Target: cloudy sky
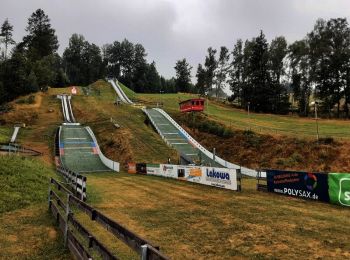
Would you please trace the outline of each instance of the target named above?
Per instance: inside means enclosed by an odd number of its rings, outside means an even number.
[[[311,30],[316,19],[323,18],[346,17],[350,22],[350,0],[344,0],[123,0],[22,0],[0,0],[0,23],[7,17],[14,26],[14,37],[16,41],[20,41],[24,35],[28,17],[38,8],[42,8],[50,17],[52,26],[56,31],[60,44],[60,55],[68,43],[69,38],[74,32],[84,35],[87,40],[101,46],[106,43],[110,43],[116,40],[120,41],[126,38],[134,43],[138,42],[144,45],[148,53],[148,61],[156,60],[158,71],[166,77],[174,76],[174,65],[177,59],[186,57],[193,67],[193,75],[198,63],[202,63],[206,53],[206,49],[210,46],[217,48],[224,45],[231,49],[235,41],[239,38],[245,39],[255,37],[261,28],[269,40],[283,34],[289,42],[302,38]]]

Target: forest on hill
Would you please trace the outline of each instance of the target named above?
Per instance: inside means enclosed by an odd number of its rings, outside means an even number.
[[[349,118],[350,88],[350,30],[347,20],[343,18],[325,20],[321,19],[317,20],[312,31],[302,39],[289,44],[283,35],[276,37],[269,44],[262,30],[255,38],[244,40],[238,39],[231,50],[223,45],[219,50],[209,47],[203,63],[198,65],[196,73],[196,84],[192,83],[192,67],[184,57],[175,62],[175,77],[168,80],[158,73],[155,61],[148,62],[146,50],[142,44],[130,42],[126,39],[99,46],[86,40],[83,35],[73,34],[69,40],[69,44],[60,57],[58,53],[59,42],[55,30],[51,25],[49,18],[42,9],[38,9],[29,16],[25,35],[21,41],[16,43],[12,36],[14,29],[8,18],[2,23],[0,35],[0,104],[10,101],[19,96],[39,91],[46,91],[48,87],[61,87],[69,85],[88,85],[100,78],[116,78],[136,92],[143,93],[163,93],[188,92],[206,95],[214,92],[218,97],[224,87],[229,87],[233,93],[228,100],[245,109],[249,106],[252,111],[268,113],[285,114],[291,110],[290,96],[294,98],[300,116],[310,116],[310,105],[311,97],[319,102],[319,111],[325,115]]]

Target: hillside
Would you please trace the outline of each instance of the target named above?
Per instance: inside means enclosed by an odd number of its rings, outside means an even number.
[[[316,126],[314,118],[301,118],[297,116],[287,116],[267,114],[250,113],[249,117],[246,111],[234,108],[226,104],[220,103],[209,99],[206,103],[207,107],[204,113],[211,119],[219,122],[235,129],[244,130],[252,130],[258,133],[287,136],[310,138],[316,138]],[[330,137],[342,139],[350,139],[350,121],[346,120],[335,120],[319,119],[319,132],[321,137]],[[196,95],[178,93],[180,94],[139,94],[133,95],[138,99],[155,102],[163,102],[165,110],[175,115],[179,110],[178,103],[192,97],[196,97]]]
[[[54,227],[54,221],[47,211],[47,194],[49,177],[55,175],[54,171],[38,160],[21,158],[17,156],[0,156],[0,181],[1,185],[0,194],[0,259],[15,259],[19,257],[29,259],[71,259],[62,246],[62,236],[58,233]]]

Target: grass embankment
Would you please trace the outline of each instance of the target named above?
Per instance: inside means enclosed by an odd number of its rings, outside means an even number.
[[[0,127],[0,143],[4,143],[9,142],[9,141],[11,137],[11,129],[8,127]]]
[[[246,111],[239,109],[233,108],[228,105],[209,100],[206,104],[207,106],[205,112],[212,120],[216,120],[228,126],[242,130],[248,130],[250,129],[259,133],[278,135],[282,135],[295,136],[299,138],[305,137],[308,138],[316,138],[316,126],[314,118],[301,118],[297,116],[287,116],[268,114],[250,113],[249,117]],[[327,137],[350,139],[350,121],[346,120],[335,120],[319,119],[319,130],[320,136]],[[132,96],[142,100],[156,102],[163,102],[165,110],[172,113],[178,113],[179,109],[179,102],[196,96],[197,95],[181,94],[137,94]]]
[[[10,112],[0,115],[0,121],[6,124],[0,128],[0,134],[3,127],[7,128],[10,131],[6,139],[7,142],[10,138],[15,124],[26,124],[25,128],[21,127],[16,142],[18,142],[22,145],[39,151],[43,153],[42,159],[50,165],[53,161],[53,140],[55,131],[63,120],[60,107],[61,105],[56,96],[58,92],[57,89],[49,89],[48,93],[36,93],[33,103],[30,104],[13,101],[11,104],[13,108]],[[26,97],[22,97],[19,99],[26,99],[30,96]]]
[[[149,176],[118,174],[91,174],[89,178],[89,186],[93,187],[99,199],[92,202],[95,206],[114,220],[118,221],[137,233],[153,241],[160,246],[162,251],[174,259],[230,259],[234,258],[265,259],[294,259],[307,257],[311,259],[344,259],[350,257],[350,245],[347,241],[350,230],[350,213],[348,209],[332,205],[269,194],[256,191],[254,179],[243,180],[243,192],[235,192],[168,179]],[[114,240],[106,240],[110,248],[115,248]],[[102,237],[102,231],[97,237]],[[129,256],[123,251],[124,256]]]
[[[47,197],[49,177],[55,175],[53,170],[44,165],[39,160],[30,159],[14,156],[0,156],[0,239],[0,259],[69,259],[70,257],[67,251],[62,247],[62,238],[60,234],[54,227],[54,220],[47,209]]]
[[[156,162],[163,163],[167,161],[168,157],[172,157],[172,161],[176,161],[177,155],[175,151],[166,145],[159,135],[154,132],[153,129],[145,124],[146,117],[140,109],[127,105],[114,105],[116,95],[109,84],[101,80],[91,85],[91,88],[97,88],[99,95],[85,96],[82,91],[79,91],[80,95],[73,97],[72,102],[74,113],[77,121],[83,123],[92,127],[99,143],[106,156],[124,164],[131,161],[140,162]],[[114,124],[118,124],[120,128],[116,128]]]
[[[192,136],[209,150],[216,149],[218,155],[228,161],[256,169],[261,168],[269,168],[291,170],[350,172],[350,141],[335,141],[331,138],[325,139],[321,139],[318,144],[315,140],[302,138],[302,139],[289,136],[283,138],[264,134],[258,134],[252,131],[234,130],[200,115],[194,116],[190,114],[183,115],[174,114],[174,119],[181,124]]]

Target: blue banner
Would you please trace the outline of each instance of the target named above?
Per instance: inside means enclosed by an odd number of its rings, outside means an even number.
[[[307,199],[329,202],[328,174],[324,173],[301,172],[291,171],[267,170],[267,181],[268,191],[285,195]]]

